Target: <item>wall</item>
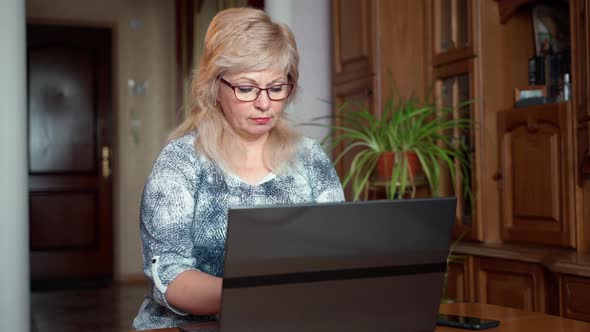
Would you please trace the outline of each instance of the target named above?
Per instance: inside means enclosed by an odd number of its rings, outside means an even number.
[[[266,0],[265,9],[274,20],[284,23],[291,28],[295,36],[300,56],[300,77],[299,82],[300,88],[298,97],[287,110],[292,121],[297,124],[309,122],[316,117],[331,115],[331,76],[330,37],[330,2],[326,0]],[[329,129],[310,126],[298,127],[304,135],[318,139],[322,139],[329,133]]]
[[[28,0],[27,5],[27,18],[38,22],[57,23],[110,27],[114,29],[113,46],[114,79],[113,83],[115,122],[114,145],[114,225],[115,257],[115,279],[132,279],[141,274],[141,245],[139,237],[139,206],[143,184],[154,160],[161,148],[169,131],[174,126],[175,64],[174,1],[148,0],[105,0],[101,1],[81,0]],[[143,96],[135,96],[127,85],[130,79],[148,82],[147,93]]]
[[[0,249],[3,265],[1,281],[4,287],[0,299],[0,331],[30,331],[29,265],[28,249],[29,245],[27,175],[27,155],[25,147],[27,142],[26,115],[22,110],[26,109],[26,96],[25,25],[25,9],[24,2],[20,0],[2,1],[2,9],[0,13],[0,39],[2,43],[0,50],[0,100],[0,152],[0,162],[1,166],[0,179],[2,186],[0,193],[0,219],[2,223],[2,231],[0,231]]]

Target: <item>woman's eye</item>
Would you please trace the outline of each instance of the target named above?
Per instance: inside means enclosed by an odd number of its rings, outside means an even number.
[[[237,88],[239,92],[243,93],[247,93],[251,92],[255,89],[254,87],[246,86],[238,86]]]
[[[270,88],[270,91],[273,92],[278,92],[282,91],[283,87],[283,85],[277,85],[279,86],[274,86]]]

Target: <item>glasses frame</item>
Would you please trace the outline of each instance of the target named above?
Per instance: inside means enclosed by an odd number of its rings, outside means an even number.
[[[285,83],[277,84],[267,88],[262,88],[257,86],[251,85],[234,85],[221,77],[218,79],[224,84],[232,89],[234,93],[234,97],[239,101],[244,102],[251,102],[256,101],[262,92],[262,91],[266,91],[267,96],[270,100],[275,101],[282,101],[288,98],[293,90],[294,84],[290,83]],[[258,89],[258,92],[256,96],[253,100],[243,100],[238,98],[236,90],[239,87],[249,87]],[[279,99],[272,98],[268,90],[269,90],[278,86],[284,86],[286,85],[291,87],[286,97]]]

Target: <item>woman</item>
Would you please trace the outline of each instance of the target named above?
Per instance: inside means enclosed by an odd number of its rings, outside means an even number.
[[[344,197],[340,183],[329,159],[318,144],[293,132],[285,121],[283,112],[288,103],[294,98],[297,87],[299,59],[293,34],[286,26],[272,22],[263,11],[243,8],[222,11],[213,19],[206,34],[204,53],[192,87],[193,110],[187,119],[173,132],[171,140],[160,153],[147,180],[141,206],[141,235],[143,243],[144,271],[153,284],[152,291],[148,293],[134,322],[134,328],[142,329],[178,326],[187,322],[211,319],[220,309],[224,248],[228,207],[263,204],[282,204],[342,201]]]

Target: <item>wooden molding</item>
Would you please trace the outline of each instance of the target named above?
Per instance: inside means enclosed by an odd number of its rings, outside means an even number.
[[[582,277],[590,277],[590,254],[577,252],[573,250],[546,246],[537,246],[518,244],[497,244],[465,243],[461,242],[454,246],[453,251],[454,254],[472,255],[476,256],[487,257],[540,264],[548,270],[554,273],[567,274]]]

